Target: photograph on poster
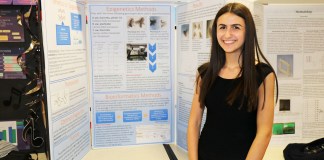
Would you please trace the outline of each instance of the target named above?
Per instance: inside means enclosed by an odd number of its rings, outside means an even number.
[[[192,39],[202,39],[202,21],[198,22],[193,22],[192,25],[192,29],[193,27],[192,32]]]
[[[181,26],[181,38],[187,40],[189,39],[189,33],[188,35],[189,31],[189,24],[184,24],[182,25]]]
[[[279,111],[290,111],[290,99],[280,99],[279,102]]]
[[[168,25],[167,19],[166,18],[168,17],[152,16],[150,18],[150,29],[153,30],[157,30],[166,29]]]
[[[295,134],[295,122],[290,122],[286,123],[274,123],[273,126],[273,135],[277,135],[290,134]]]
[[[211,38],[213,21],[214,21],[212,18],[211,20],[207,20],[206,25],[207,23],[206,28],[206,38]]]
[[[279,73],[277,73],[279,78],[289,77],[293,77],[293,55],[278,55],[277,58],[277,72]]]
[[[127,60],[130,61],[142,61],[146,60],[147,56],[147,44],[143,44],[145,43],[141,44],[127,44],[126,49],[127,47],[127,52],[126,50],[127,56]]]
[[[127,27],[130,29],[136,29],[134,30],[139,29],[145,29],[145,18],[143,17],[128,17],[127,20],[128,18],[127,23]]]

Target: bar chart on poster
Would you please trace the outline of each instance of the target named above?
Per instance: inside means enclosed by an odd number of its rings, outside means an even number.
[[[23,73],[21,68],[17,63],[17,55],[23,51],[23,48],[14,48],[10,49],[8,48],[4,48],[0,47],[0,79],[26,79],[26,75],[24,74]]]
[[[16,121],[3,121],[5,122],[0,122],[0,139],[6,141],[7,141],[13,144],[17,145],[17,128]]]

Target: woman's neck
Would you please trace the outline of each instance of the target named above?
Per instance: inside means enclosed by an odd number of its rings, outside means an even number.
[[[223,68],[233,69],[237,68],[241,68],[242,64],[242,56],[239,55],[241,54],[226,54],[226,60],[224,65]]]
[[[221,70],[220,69],[219,76],[220,76],[227,79],[231,79],[236,78],[241,76],[241,72],[242,60],[240,55],[238,54],[226,54],[226,60],[224,65]]]

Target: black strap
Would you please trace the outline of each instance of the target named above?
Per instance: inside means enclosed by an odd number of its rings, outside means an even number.
[[[163,144],[164,147],[167,153],[170,160],[178,160],[172,149],[169,144]]]
[[[2,158],[0,158],[0,160],[32,160],[32,159],[31,155],[27,152],[21,151],[17,151],[13,150],[4,157]]]

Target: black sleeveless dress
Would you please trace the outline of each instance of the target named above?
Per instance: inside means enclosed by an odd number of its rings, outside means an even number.
[[[246,157],[250,147],[256,135],[256,111],[249,112],[246,110],[246,106],[245,102],[240,110],[239,107],[241,106],[238,101],[234,102],[232,106],[228,106],[226,102],[226,98],[232,89],[242,81],[242,77],[234,79],[225,79],[221,77],[217,77],[211,91],[207,95],[205,101],[205,105],[207,109],[207,116],[205,124],[200,136],[199,141],[198,150],[199,160],[242,160]],[[262,83],[266,76],[273,71],[269,66],[263,63],[260,63],[256,65],[258,87]]]

